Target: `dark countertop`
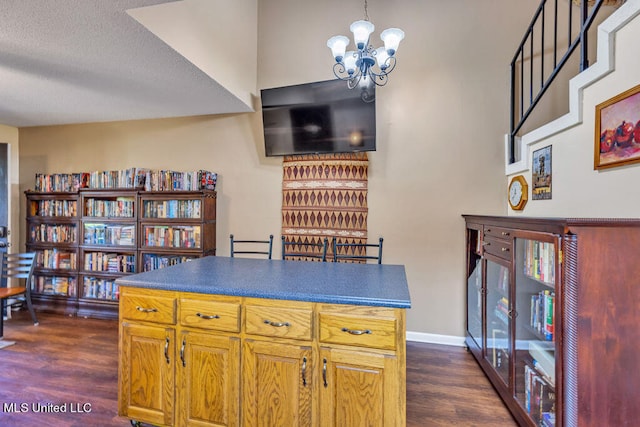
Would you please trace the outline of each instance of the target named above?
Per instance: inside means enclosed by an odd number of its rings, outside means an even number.
[[[363,305],[402,308],[410,308],[411,304],[404,266],[398,265],[358,264],[254,259],[209,256],[167,268],[118,278],[115,282],[121,286],[210,294],[329,303]]]

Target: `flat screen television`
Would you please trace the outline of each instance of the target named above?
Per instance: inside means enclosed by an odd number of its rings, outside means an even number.
[[[303,154],[375,151],[376,147],[375,94],[375,87],[368,89],[374,101],[366,102],[362,99],[360,88],[348,89],[346,81],[334,80],[261,90],[262,108],[266,156],[278,156]]]

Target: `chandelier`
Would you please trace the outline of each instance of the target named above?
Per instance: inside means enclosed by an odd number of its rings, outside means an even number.
[[[338,79],[346,80],[350,90],[358,86],[364,90],[373,83],[378,86],[384,86],[388,81],[388,74],[395,68],[396,62],[395,54],[401,41],[404,37],[404,32],[397,28],[390,28],[383,31],[380,36],[385,45],[376,49],[369,44],[369,37],[376,27],[369,21],[367,10],[367,0],[364,4],[365,19],[356,21],[351,24],[350,29],[353,33],[356,50],[345,51],[350,41],[347,37],[340,35],[332,37],[327,41],[327,45],[331,50],[335,62],[333,69],[335,75]]]

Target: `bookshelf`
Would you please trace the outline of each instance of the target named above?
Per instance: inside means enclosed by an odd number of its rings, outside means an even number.
[[[116,318],[118,309],[119,291],[115,281],[118,277],[137,272],[137,222],[136,209],[138,201],[138,191],[134,189],[101,189],[86,190],[82,189],[80,193],[81,220],[80,257],[78,284],[78,316]]]
[[[583,219],[500,217],[464,215],[466,222],[467,250],[467,346],[512,413],[519,425],[547,427],[621,425],[640,416],[637,404],[640,394],[636,386],[640,380],[634,361],[640,349],[640,334],[637,330],[637,312],[639,266],[619,256],[640,251],[640,219]]]
[[[188,192],[145,192],[140,194],[139,214],[140,256],[139,270],[143,272],[181,263],[198,257],[215,254],[216,226],[216,192],[207,190]]]
[[[78,276],[79,202],[78,193],[51,192],[53,193],[31,193],[27,195],[26,212],[26,250],[36,252],[36,264],[34,272],[33,295],[32,300],[40,307],[48,311],[64,314],[74,314],[76,310],[76,297]]]
[[[69,192],[25,192],[27,211],[27,231],[26,248],[37,252],[37,260],[32,298],[38,310],[88,317],[105,318],[118,318],[119,290],[115,282],[118,277],[166,267],[207,255],[215,255],[216,243],[216,192],[212,190],[184,191],[145,191],[133,188],[115,189],[95,189],[82,188]],[[69,183],[79,179],[62,174],[41,177],[43,188],[58,188],[57,183],[63,183],[67,189]]]

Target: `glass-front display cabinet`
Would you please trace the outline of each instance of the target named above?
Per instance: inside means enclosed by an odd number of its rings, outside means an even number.
[[[514,300],[515,304],[514,331],[515,346],[514,359],[514,396],[517,401],[536,424],[540,426],[556,426],[556,339],[557,317],[556,289],[557,239],[553,236],[534,235],[528,238],[521,238],[516,235],[515,241]]]

